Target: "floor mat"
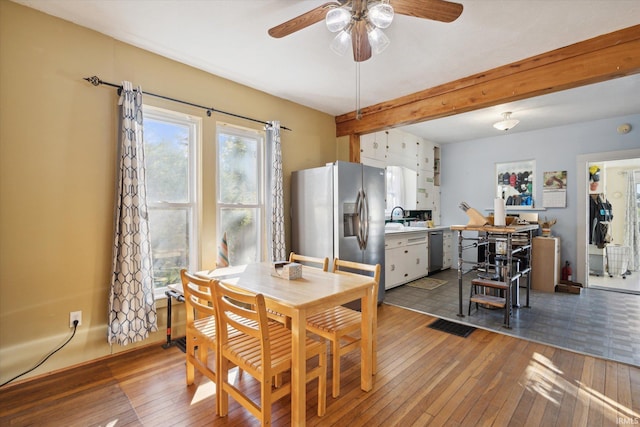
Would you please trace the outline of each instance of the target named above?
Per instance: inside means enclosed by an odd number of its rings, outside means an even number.
[[[112,426],[141,425],[140,421],[127,396],[116,382],[112,380],[113,384],[109,385],[97,382],[95,386],[90,382],[90,388],[80,388],[74,392],[70,391],[68,395],[60,401],[45,397],[18,405],[0,416],[0,425],[4,426],[15,425],[25,426],[30,425],[40,425],[45,419],[50,419],[49,425],[55,425]]]
[[[449,282],[445,280],[435,279],[427,277],[423,277],[425,278],[418,279],[414,281],[407,283],[407,286],[409,286],[422,289],[431,290],[435,289]]]
[[[465,338],[471,334],[476,328],[474,327],[457,323],[442,319],[438,319],[427,326],[430,328]]]

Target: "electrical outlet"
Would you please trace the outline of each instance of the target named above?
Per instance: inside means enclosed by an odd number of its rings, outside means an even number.
[[[74,312],[70,312],[70,316],[69,327],[72,328],[74,327],[74,321],[78,320],[78,325],[79,327],[82,323],[82,311],[72,311]]]

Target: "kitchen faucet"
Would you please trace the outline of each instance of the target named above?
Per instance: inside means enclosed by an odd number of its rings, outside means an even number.
[[[390,216],[390,220],[393,221],[393,216],[396,209],[400,209],[402,213],[402,218],[404,218],[405,214],[405,213],[404,209],[400,206],[395,206],[392,210]]]

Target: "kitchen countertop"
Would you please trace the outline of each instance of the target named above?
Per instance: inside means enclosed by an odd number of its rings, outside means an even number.
[[[402,228],[395,226],[393,228],[389,227],[385,227],[385,235],[392,234],[400,234],[407,233],[420,232],[441,231],[450,230],[449,226],[420,227],[408,226],[402,226]]]
[[[458,225],[452,225],[451,230],[470,231],[476,231],[493,233],[504,234],[513,233],[536,230],[539,228],[539,224],[525,224],[521,225],[515,224],[517,225],[502,226],[484,225],[480,226]]]

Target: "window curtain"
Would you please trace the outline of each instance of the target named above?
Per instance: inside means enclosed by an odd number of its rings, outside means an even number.
[[[131,82],[123,82],[119,103],[122,107],[120,121],[121,129],[118,150],[118,163],[116,189],[113,261],[109,303],[108,343],[125,345],[146,339],[150,332],[157,331],[157,316],[154,298],[154,281],[147,206],[143,137],[142,91],[140,87],[134,90]]]
[[[271,160],[271,166],[269,176],[269,187],[271,191],[267,201],[271,219],[268,224],[270,240],[268,251],[270,260],[275,261],[288,259],[286,257],[284,222],[283,182],[282,159],[282,155],[280,133],[280,121],[269,121],[266,126],[268,155]]]
[[[640,270],[640,225],[638,217],[637,194],[637,179],[640,175],[640,171],[628,171],[627,176],[627,199],[625,217],[624,246],[628,246],[630,249],[629,255],[628,270],[632,271],[636,271]]]

